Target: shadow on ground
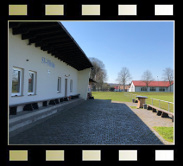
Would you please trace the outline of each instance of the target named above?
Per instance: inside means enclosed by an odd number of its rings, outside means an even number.
[[[102,145],[138,145],[163,144],[156,136],[148,127],[126,104],[120,103],[111,103],[111,100],[100,100],[88,100],[80,105],[70,109],[59,112],[56,116],[49,118],[37,125],[10,138],[8,142],[11,144],[63,144]]]

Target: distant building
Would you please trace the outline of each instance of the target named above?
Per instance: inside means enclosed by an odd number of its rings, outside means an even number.
[[[146,85],[144,81],[133,81],[132,80],[131,85],[129,89],[129,92],[173,92],[173,83],[170,85],[169,81],[151,81],[148,86],[147,88]]]
[[[123,90],[123,85],[119,86],[118,84],[118,86],[114,86],[114,91],[118,92],[122,92]],[[125,92],[127,92],[129,90],[130,86],[131,85],[125,85]]]

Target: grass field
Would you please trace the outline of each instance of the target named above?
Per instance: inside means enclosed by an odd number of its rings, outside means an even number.
[[[152,104],[152,98],[163,100],[171,102],[175,102],[173,100],[173,94],[172,92],[168,93],[170,92],[129,92],[131,93],[125,92],[92,92],[92,96],[93,95],[95,99],[106,99],[114,101],[128,102],[132,102],[132,98],[136,98],[136,95],[146,96],[149,98],[145,100],[147,104]],[[163,109],[168,110],[168,104],[169,103],[160,101],[160,104],[158,100],[153,100],[153,105],[154,105]],[[173,104],[170,103],[169,106],[170,111],[173,112]]]
[[[128,102],[132,101],[129,97],[125,96],[124,97],[124,92],[92,92],[92,96],[93,95],[95,99],[102,99],[116,101]]]
[[[154,126],[156,127],[153,127],[165,140],[169,142],[173,142],[173,127],[160,127]]]
[[[163,100],[171,102],[173,102],[173,92],[130,92],[130,94],[135,94],[145,96],[147,96],[149,99],[152,98]]]

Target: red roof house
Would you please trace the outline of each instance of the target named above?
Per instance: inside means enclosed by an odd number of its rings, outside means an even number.
[[[156,92],[161,91],[166,92],[173,91],[173,81],[170,87],[170,85],[169,81],[152,81],[148,84],[148,88],[146,87],[146,83],[143,81],[133,81],[132,80],[131,85],[129,89],[129,92],[133,92],[148,91],[158,91]]]
[[[123,91],[123,85],[119,85],[121,86],[114,86],[115,91]],[[125,85],[125,91],[129,91],[128,90],[130,87],[130,85]]]
[[[156,87],[169,87],[170,85],[169,81],[151,81],[148,86],[151,87],[149,86]],[[146,83],[143,81],[132,81],[135,86],[146,86]]]

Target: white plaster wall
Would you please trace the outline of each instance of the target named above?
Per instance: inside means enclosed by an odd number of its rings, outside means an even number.
[[[17,104],[19,103],[33,101],[45,99],[61,97],[65,96],[65,74],[71,76],[67,77],[68,81],[67,92],[68,96],[71,95],[77,94],[79,93],[77,89],[78,87],[78,73],[79,75],[79,82],[84,89],[88,87],[88,83],[86,86],[86,79],[88,79],[88,70],[83,72],[79,72],[75,69],[63,62],[52,56],[45,51],[40,50],[40,48],[33,45],[27,45],[29,40],[21,40],[21,35],[12,35],[12,31],[10,28],[9,35],[9,60],[8,58],[9,64],[9,104]],[[13,67],[18,67],[23,69],[23,91],[22,96],[18,97],[11,97],[12,81],[12,75]],[[29,70],[37,72],[36,95],[30,96],[27,95],[28,89],[28,72]],[[42,63],[42,56],[50,60],[55,64],[55,68],[50,67],[46,64]],[[57,93],[57,81],[58,77],[61,77],[61,93]],[[73,92],[70,92],[70,79],[74,80],[73,81]],[[84,95],[84,91],[80,90],[83,97]],[[26,61],[27,58],[30,61]],[[82,77],[86,77],[84,80]],[[49,69],[50,75],[48,72]],[[80,74],[83,73],[84,75]]]
[[[85,69],[81,71],[78,71],[78,92],[80,95],[80,97],[86,100],[87,98],[87,94],[89,82],[89,78],[91,69],[89,68],[87,69]]]
[[[168,88],[165,88],[165,91],[159,91],[159,87],[155,87],[156,89],[156,91],[150,91],[150,87],[147,88],[147,91],[141,91],[141,88],[143,87],[135,87],[135,92],[168,92]]]
[[[150,91],[150,88],[148,86],[147,91],[141,91],[141,88],[143,87],[135,87],[135,92],[145,92]]]
[[[140,92],[141,91],[141,87],[139,87],[135,86],[135,92]]]
[[[150,87],[147,88],[147,91],[141,91],[141,88],[143,87],[135,87],[136,92],[158,92],[159,91],[159,87],[155,87],[156,89],[156,91],[150,91]]]
[[[172,84],[172,85],[168,87],[168,92],[169,92],[173,92],[174,86],[174,84]],[[170,91],[170,87],[171,87],[171,91]]]
[[[135,87],[132,81],[130,88],[129,87],[129,92],[135,92]]]

